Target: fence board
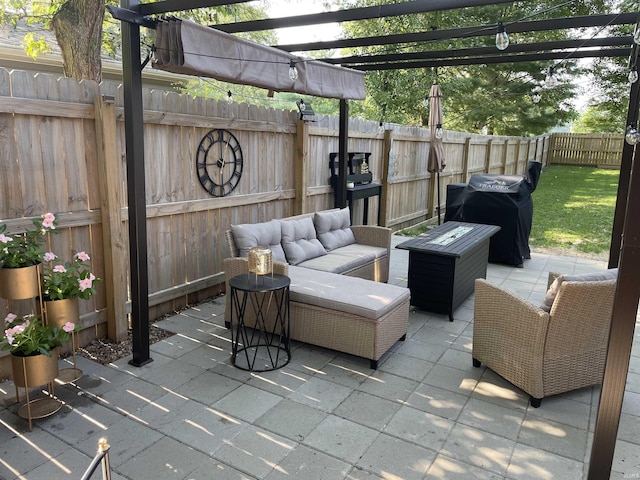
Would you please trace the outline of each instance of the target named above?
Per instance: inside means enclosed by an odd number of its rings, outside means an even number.
[[[213,286],[221,277],[225,252],[222,233],[233,223],[253,223],[292,215],[300,200],[295,192],[307,191],[305,211],[333,208],[333,193],[329,183],[329,154],[338,150],[338,118],[318,115],[315,123],[306,125],[306,143],[300,146],[297,131],[298,113],[192,97],[147,89],[143,92],[145,165],[150,302],[161,310],[186,300],[178,298]],[[0,218],[15,230],[30,225],[30,218],[54,209],[59,215],[61,234],[52,239],[52,246],[69,256],[80,248],[91,252],[95,273],[104,276],[113,255],[126,262],[128,248],[123,96],[122,89],[48,76],[0,70],[0,164],[2,168]],[[378,123],[350,118],[348,150],[371,152],[370,166],[375,182],[385,182],[385,220],[395,229],[429,219],[435,196],[433,176],[427,172],[430,133],[424,128],[385,124],[393,139],[385,148],[384,135],[378,131]],[[444,144],[447,166],[440,179],[441,206],[445,205],[446,184],[465,181],[472,173],[483,170],[486,161],[491,171],[520,172],[530,157],[542,158],[549,145],[542,140],[493,137],[446,131]],[[232,131],[241,143],[245,160],[243,176],[237,190],[227,197],[213,198],[200,187],[195,171],[195,154],[201,138],[214,127]],[[93,105],[96,96],[106,93],[115,96],[112,110],[111,177],[108,186],[101,185],[96,130],[97,107]],[[106,285],[100,285],[98,295],[82,305],[83,323],[95,325],[106,321]],[[123,236],[110,246],[120,254],[105,251],[102,237],[115,229]],[[304,172],[295,173],[296,151],[303,148],[309,153]],[[107,208],[100,193],[108,187],[117,199]],[[118,219],[105,226],[102,207],[110,209]],[[369,219],[375,221],[378,201],[370,201]],[[363,205],[361,201],[354,206],[354,219],[362,219]],[[120,271],[120,286],[127,285],[128,272]],[[298,184],[302,178],[308,178],[304,190]]]

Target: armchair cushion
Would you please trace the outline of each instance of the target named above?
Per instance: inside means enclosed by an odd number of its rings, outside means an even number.
[[[585,274],[563,275],[559,275],[551,284],[548,290],[544,301],[541,307],[545,312],[550,312],[552,305],[563,282],[576,282],[599,281],[613,280],[617,279],[618,268],[612,269]]]
[[[349,208],[342,208],[344,209],[325,212],[317,212],[314,216],[314,223],[319,241],[328,252],[340,247],[342,247],[356,243],[354,235],[350,227]]]
[[[267,246],[272,250],[273,260],[285,262],[285,254],[281,244],[281,229],[279,220],[273,220],[264,223],[250,224],[231,225],[232,232],[241,257],[248,257],[251,248],[259,246]]]
[[[281,222],[282,236],[282,244],[286,258],[289,264],[296,265],[306,260],[322,256],[327,254],[326,250],[317,238],[312,218],[306,217],[298,220],[287,220]]]

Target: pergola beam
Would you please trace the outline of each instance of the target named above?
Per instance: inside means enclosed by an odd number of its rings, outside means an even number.
[[[308,51],[330,49],[353,48],[371,46],[447,40],[455,38],[469,38],[482,36],[495,35],[496,31],[496,25],[473,26],[451,29],[378,36],[345,39],[327,42],[317,42],[279,45],[275,47],[288,51]],[[610,26],[636,23],[637,13],[622,13],[618,14],[596,15],[573,17],[566,17],[524,22],[515,22],[508,25],[508,34],[555,30]]]
[[[514,0],[435,0],[428,2],[421,0],[415,0],[397,4],[389,4],[369,7],[365,7],[295,16],[257,20],[215,25],[215,28],[230,33],[271,30],[273,29],[344,22],[406,15],[463,8],[491,5],[514,2]]]
[[[140,4],[137,11],[143,15],[163,14],[165,13],[183,11],[209,7],[232,5],[233,4],[246,3],[253,0],[165,0],[154,3],[146,3]]]
[[[435,50],[425,50],[417,52],[383,54],[341,57],[333,57],[319,59],[328,63],[353,66],[371,63],[408,61],[435,59],[467,58],[486,55],[495,57],[496,51],[495,46],[463,49]],[[558,50],[579,49],[597,47],[629,46],[632,42],[632,36],[581,39],[509,45],[507,54],[530,52],[543,52],[549,50]]]
[[[525,62],[547,61],[552,60],[564,60],[580,58],[611,57],[629,56],[631,48],[615,48],[611,49],[588,50],[567,52],[547,52],[535,54],[505,55],[499,55],[468,58],[455,58],[407,62],[392,62],[368,64],[362,65],[343,63],[344,66],[364,71],[377,71],[422,68],[490,64],[495,64]]]

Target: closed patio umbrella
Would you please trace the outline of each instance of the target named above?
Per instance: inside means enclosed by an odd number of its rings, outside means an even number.
[[[431,173],[436,173],[437,177],[437,204],[438,224],[440,224],[440,172],[446,167],[442,137],[437,135],[436,131],[442,128],[442,120],[441,91],[438,84],[434,83],[431,88],[429,93],[430,107],[429,117],[430,139],[430,144],[427,169]]]

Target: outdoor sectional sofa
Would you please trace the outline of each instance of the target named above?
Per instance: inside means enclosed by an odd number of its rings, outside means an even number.
[[[370,359],[371,368],[377,368],[378,360],[399,340],[404,340],[407,329],[410,294],[408,289],[388,284],[391,231],[385,227],[363,225],[350,226],[348,209],[335,209],[254,224],[234,225],[225,234],[229,257],[224,260],[227,292],[225,322],[228,327],[232,324],[229,280],[233,277],[248,272],[248,251],[255,246],[269,246],[273,252],[274,272],[286,275],[291,279],[290,292],[290,339],[295,340]],[[253,320],[245,317],[245,324],[251,326]]]

